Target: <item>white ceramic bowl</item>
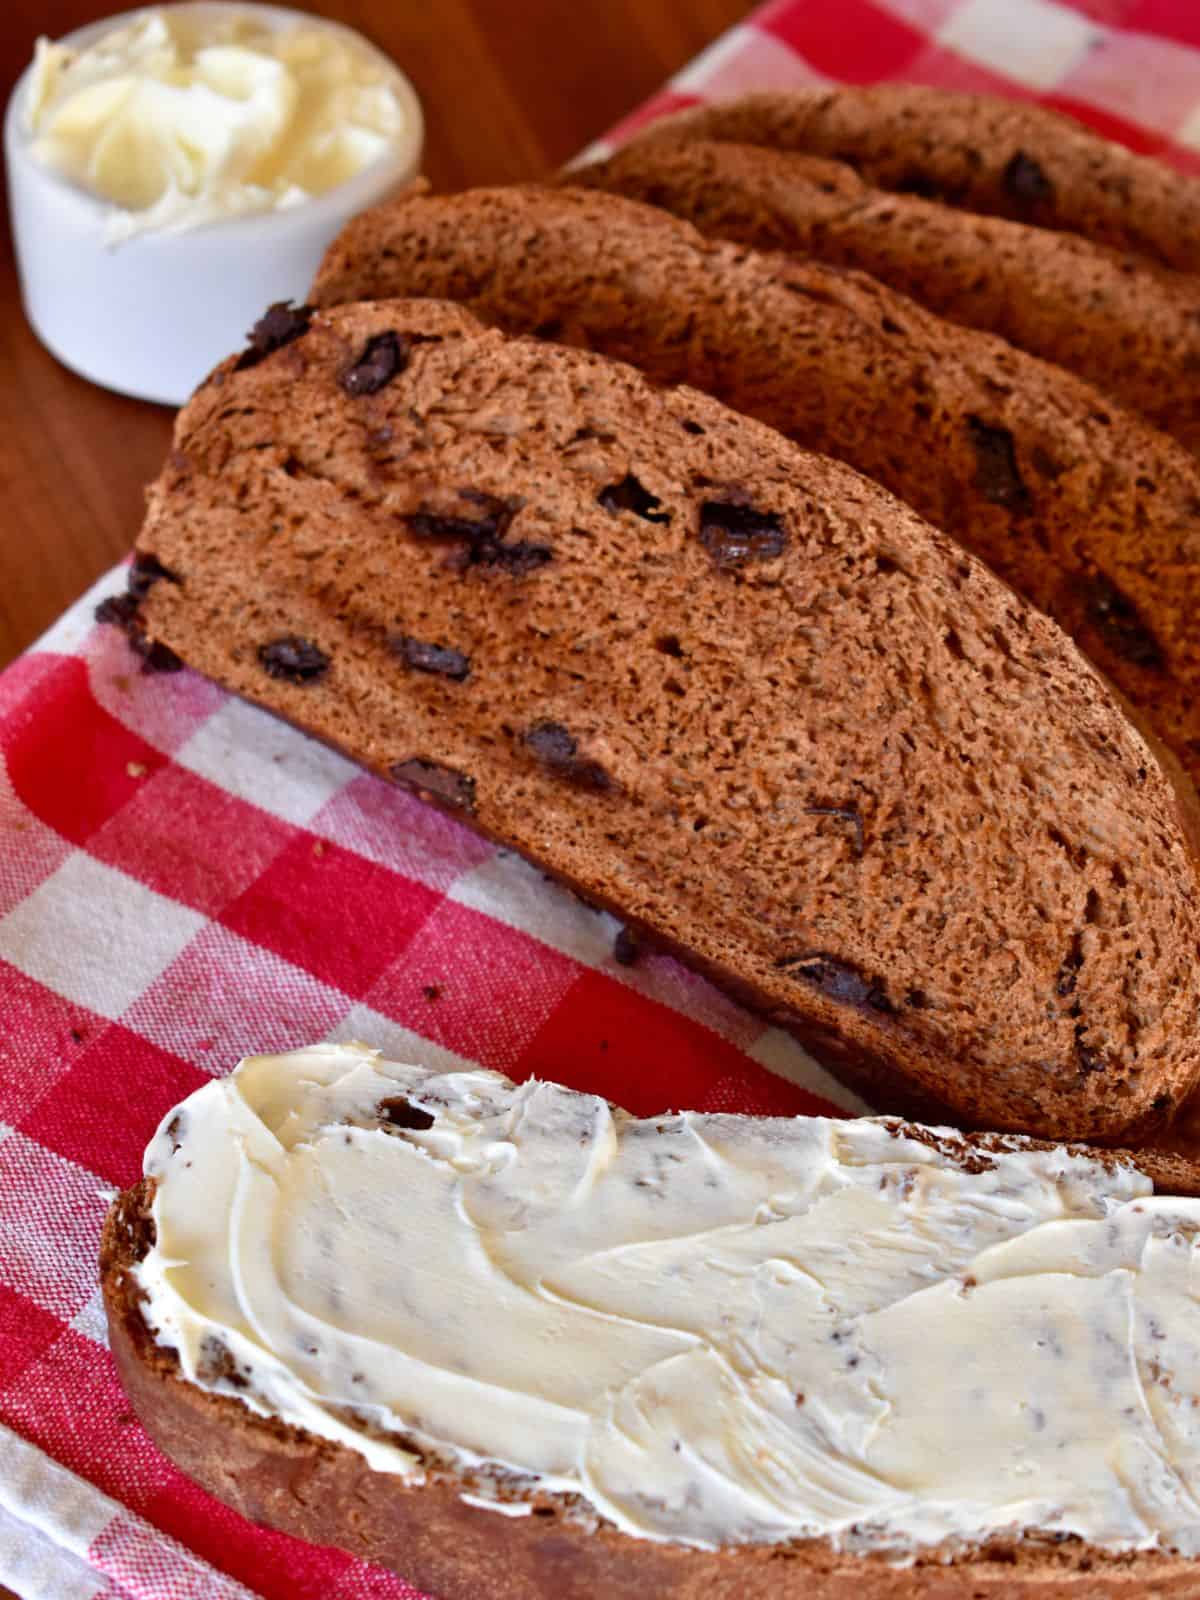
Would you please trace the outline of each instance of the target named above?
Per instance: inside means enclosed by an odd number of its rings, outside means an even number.
[[[233,218],[178,231],[140,233],[114,246],[106,243],[106,222],[112,207],[38,162],[32,154],[24,113],[32,73],[27,69],[14,88],[5,114],[4,137],[11,221],[26,314],[39,339],[64,365],[103,387],[144,399],[179,406],[220,359],[243,345],[248,330],[271,302],[303,299],[326,246],[353,215],[382,199],[416,175],[422,154],[423,121],[419,98],[399,69],[358,34],[353,36],[394,73],[407,131],[394,146],[352,178],[295,207]],[[323,18],[281,7],[200,0],[188,10],[249,13],[274,29],[304,21],[345,33],[353,32]],[[81,47],[154,6],[87,25],[65,36],[61,42]]]

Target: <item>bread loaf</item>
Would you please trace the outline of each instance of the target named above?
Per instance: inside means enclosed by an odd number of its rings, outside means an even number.
[[[330,249],[312,290],[318,304],[401,295],[451,297],[511,332],[539,334],[631,361],[659,381],[692,383],[803,445],[846,461],[904,498],[933,524],[951,533],[1067,630],[1114,682],[1196,778],[1200,769],[1200,464],[1179,446],[1073,377],[986,335],[946,323],[864,275],[703,240],[691,226],[648,206],[604,193],[508,188],[441,197],[416,196],[355,218]]]
[[[1196,1167],[888,1122],[677,1114],[637,1121],[593,1096],[480,1071],[444,1073],[382,1060],[363,1046],[333,1046],[250,1060],[169,1112],[146,1153],[146,1179],[113,1204],[100,1260],[112,1352],[135,1411],[160,1445],[208,1490],[256,1521],[384,1563],[442,1600],[593,1600],[593,1596],[747,1600],[1182,1600],[1197,1593],[1200,1354],[1189,1287],[1200,1217]]]
[[[784,92],[764,91],[691,109],[654,124],[648,136],[707,138],[798,151],[848,163],[877,187],[938,200],[974,211],[1066,231],[1184,272],[1200,273],[1200,183],[1151,158],[1139,156],[1045,106],[912,84],[886,83],[865,88],[841,87]]]
[[[728,239],[763,250],[782,250],[866,272],[952,321],[999,335],[1020,348],[1073,371],[1195,452],[1200,448],[1200,279],[1171,271],[1071,234],[976,214],[920,197],[874,190],[847,165],[771,148],[698,139],[670,142],[660,138],[635,141],[608,160],[573,169],[565,181],[603,189],[662,207],[694,224],[707,237]]]
[[[484,330],[457,306],[401,301],[270,315],[247,353],[224,364],[179,415],[172,454],[151,491],[129,598],[117,610],[143,652],[168,653],[433,799],[579,889],[791,1029],[886,1108],[935,1107],[966,1124],[1119,1140],[1167,1120],[1200,1069],[1194,799],[1122,713],[1104,682],[1055,625],[877,485],[688,389],[662,390],[631,369],[589,353]]]

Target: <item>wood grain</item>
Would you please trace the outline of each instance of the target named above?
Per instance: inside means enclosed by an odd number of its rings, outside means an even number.
[[[747,10],[746,0],[437,0],[437,4],[400,4],[395,0],[324,0],[320,11],[360,29],[402,64],[423,98],[428,126],[426,170],[438,188],[532,177],[560,164],[649,94]],[[82,590],[129,549],[140,521],[143,485],[155,474],[169,438],[171,412],[101,391],[62,368],[35,340],[22,313],[6,216],[0,255],[0,494],[5,512],[0,527],[0,666],[31,642]],[[81,0],[6,0],[0,7],[0,83],[5,99],[29,59],[38,33],[56,36],[105,14],[111,8]]]

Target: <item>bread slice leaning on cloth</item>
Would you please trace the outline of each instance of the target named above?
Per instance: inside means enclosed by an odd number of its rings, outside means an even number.
[[[103,1230],[101,1269],[111,1348],[134,1409],[157,1442],[205,1488],[253,1520],[384,1563],[442,1600],[592,1600],[596,1596],[713,1600],[1183,1600],[1198,1592],[1200,1523],[1194,1498],[1200,1354],[1187,1284],[1198,1242],[1197,1167],[1159,1157],[1112,1155],[892,1122],[671,1114],[637,1121],[593,1096],[480,1071],[448,1073],[384,1061],[366,1047],[333,1045],[248,1061],[168,1113],[147,1152],[145,1180],[116,1199]]]
[[[875,186],[1074,234],[1183,272],[1200,273],[1200,182],[1152,158],[1136,154],[1062,114],[1027,102],[908,84],[890,83],[871,86],[757,92],[679,112],[652,124],[646,137],[695,137],[765,145],[827,157],[851,165]]]
[[[332,244],[312,288],[318,304],[411,295],[452,298],[511,333],[533,333],[630,361],[658,381],[690,383],[810,449],[836,457],[875,479],[971,550],[1068,632],[1132,702],[1197,781],[1200,768],[1200,463],[1181,446],[1070,374],[983,333],[946,322],[863,274],[702,238],[693,227],[653,207],[603,193],[526,187],[409,198],[362,214]]]
[[[1164,269],[1080,237],[1001,218],[985,217],[915,195],[889,193],[870,187],[847,165],[765,146],[690,139],[673,142],[660,137],[634,141],[609,159],[569,170],[564,182],[598,188],[662,207],[696,226],[706,237],[732,240],[762,250],[781,250],[867,273],[954,322],[998,335],[1018,347],[1074,372],[1196,453],[1200,446],[1200,278]]]
[[[151,492],[127,598],[114,608],[142,652],[167,652],[439,804],[606,907],[798,1036],[887,1110],[923,1107],[967,1124],[1121,1141],[1169,1120],[1199,1070],[1195,797],[1060,630],[879,486],[686,388],[663,390],[632,369],[588,353],[485,330],[459,308],[419,300],[270,315],[247,353],[222,365],[178,416],[172,452]]]

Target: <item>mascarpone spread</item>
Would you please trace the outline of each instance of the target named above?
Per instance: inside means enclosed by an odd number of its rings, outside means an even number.
[[[406,118],[386,61],[349,31],[314,22],[275,30],[249,14],[183,6],[148,12],[80,50],[39,39],[25,113],[36,159],[113,205],[108,234],[114,239],[153,229],[182,228],[247,213],[293,206],[359,173],[406,131]]]
[[[441,1072],[390,1062],[363,1046],[329,1046],[245,1060],[229,1078],[207,1084],[166,1117],[146,1154],[158,1240],[138,1269],[146,1320],[192,1382],[358,1450],[372,1468],[418,1480],[422,1469],[406,1441],[430,1445],[461,1468],[472,1504],[488,1503],[505,1468],[517,1485],[573,1493],[629,1534],[704,1547],[815,1536],[909,1560],[921,1547],[963,1548],[994,1534],[1074,1534],[1110,1550],[1156,1547],[1200,1555],[1200,1201],[1156,1196],[1143,1174],[1059,1150],[1016,1149],[980,1157],[947,1131],[923,1138],[888,1120],[764,1119],[686,1113],[636,1120],[598,1098],[533,1080],[518,1087],[490,1071]]]

